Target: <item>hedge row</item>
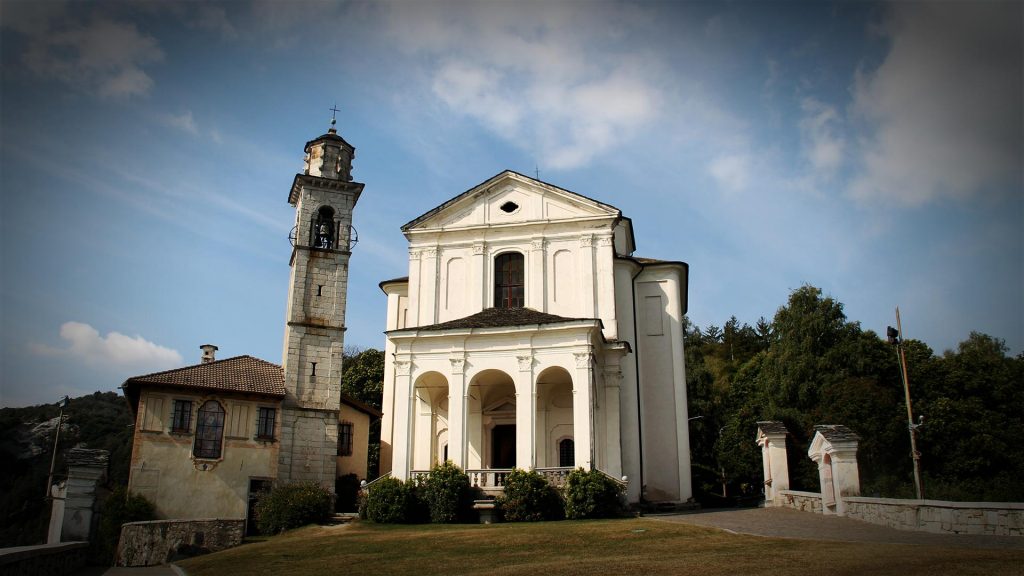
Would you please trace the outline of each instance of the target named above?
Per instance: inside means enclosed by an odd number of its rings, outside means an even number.
[[[625,512],[622,488],[618,483],[599,471],[585,471],[580,467],[569,474],[565,487],[561,490],[553,488],[539,472],[515,469],[506,476],[503,495],[496,500],[496,507],[505,521],[531,521],[614,517]],[[480,490],[471,488],[465,472],[449,461],[432,469],[429,474],[403,482],[394,478],[386,478],[374,483],[360,501],[360,517],[379,523],[418,523],[422,522],[447,523],[473,521],[475,516],[472,506],[473,500],[484,497]]]

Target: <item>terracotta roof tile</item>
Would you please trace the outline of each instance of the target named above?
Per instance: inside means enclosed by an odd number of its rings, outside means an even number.
[[[284,378],[281,366],[246,355],[130,378],[121,387],[127,388],[139,385],[158,385],[203,390],[215,390],[258,394],[281,397],[285,396]]]
[[[528,308],[488,308],[478,313],[462,318],[442,323],[414,328],[423,331],[436,331],[454,329],[502,327],[557,323],[593,319],[568,318],[541,312]]]

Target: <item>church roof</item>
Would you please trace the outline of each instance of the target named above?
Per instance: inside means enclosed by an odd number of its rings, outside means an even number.
[[[142,385],[157,385],[207,391],[228,391],[279,397],[285,397],[284,377],[281,366],[248,355],[244,355],[130,378],[121,387],[126,390]]]
[[[437,331],[453,329],[460,329],[483,328],[549,324],[594,319],[569,318],[541,312],[528,308],[487,308],[480,312],[466,317],[442,323],[413,328],[420,331]]]
[[[621,217],[621,211],[617,208],[583,195],[519,173],[511,170],[504,171],[473,187],[401,226],[401,230],[405,232],[467,198],[487,189],[502,179],[509,178],[528,181],[542,186],[557,193],[614,214]]]

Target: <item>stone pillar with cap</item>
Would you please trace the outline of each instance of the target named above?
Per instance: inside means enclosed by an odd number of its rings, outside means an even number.
[[[765,505],[770,506],[781,505],[779,492],[790,488],[789,480],[786,440],[788,430],[782,421],[759,421],[757,425],[757,443],[762,449],[762,461],[763,465]]]

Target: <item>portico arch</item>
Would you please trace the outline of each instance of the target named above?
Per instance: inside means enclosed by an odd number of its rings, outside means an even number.
[[[537,468],[561,466],[559,455],[560,442],[573,439],[573,383],[569,371],[559,366],[553,366],[543,370],[537,377],[537,395],[535,428]]]
[[[425,471],[430,469],[437,463],[441,462],[444,456],[444,447],[447,443],[448,417],[448,379],[436,370],[419,375],[415,380],[414,387],[412,429],[412,469],[416,471]]]
[[[467,418],[467,469],[510,468],[515,466],[516,418],[516,390],[512,377],[503,371],[496,369],[486,369],[473,376],[468,387]]]

